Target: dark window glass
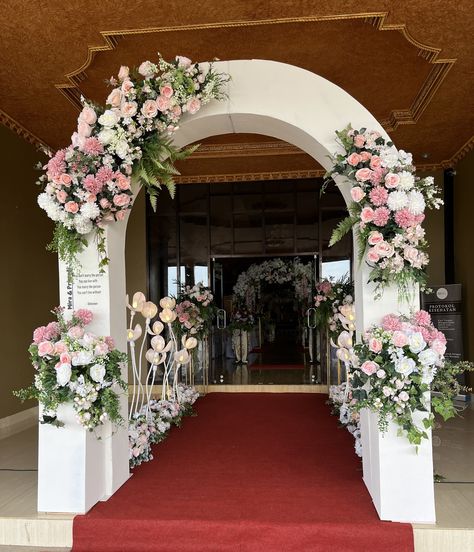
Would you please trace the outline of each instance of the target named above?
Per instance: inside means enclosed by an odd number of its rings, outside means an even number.
[[[211,250],[211,256],[228,255],[232,255],[232,198],[229,194],[228,196],[211,196],[210,201],[210,228]]]

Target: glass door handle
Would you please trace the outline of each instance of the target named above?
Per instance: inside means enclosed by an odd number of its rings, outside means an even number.
[[[306,313],[307,319],[307,327],[310,329],[314,329],[316,328],[316,324],[311,324],[311,316],[316,314],[316,309],[312,307],[308,309]]]
[[[225,310],[223,309],[218,309],[217,314],[217,329],[226,329],[227,325],[227,315]]]

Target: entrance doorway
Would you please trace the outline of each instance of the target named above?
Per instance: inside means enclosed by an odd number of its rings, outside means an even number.
[[[201,282],[212,289],[219,312],[209,339],[208,356],[208,383],[232,385],[264,384],[297,385],[327,384],[327,344],[319,333],[308,328],[305,312],[310,302],[303,308],[295,302],[294,289],[290,282],[276,286],[263,286],[258,308],[252,313],[256,322],[248,334],[248,357],[245,362],[238,362],[231,322],[236,306],[233,290],[239,276],[252,265],[276,259],[291,263],[297,260],[305,265],[311,264],[313,280],[332,277],[336,279],[351,272],[352,242],[349,236],[332,248],[328,247],[331,231],[347,212],[343,197],[335,187],[321,197],[322,178],[249,182],[185,184],[179,186],[174,201],[165,192],[161,195],[156,214],[147,206],[148,295],[153,302],[166,295],[176,295],[181,284],[192,285]],[[202,366],[196,366],[195,384],[203,382]]]

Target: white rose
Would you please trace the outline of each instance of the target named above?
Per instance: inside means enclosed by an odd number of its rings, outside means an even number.
[[[426,347],[426,343],[423,337],[423,335],[419,332],[414,332],[416,333],[411,334],[408,339],[408,345],[411,352],[416,354],[420,352]]]
[[[418,356],[419,362],[423,365],[428,366],[433,365],[437,362],[438,358],[438,355],[432,349],[428,348],[426,349],[421,351],[419,355]]]
[[[416,368],[416,364],[414,360],[410,358],[406,357],[402,357],[401,359],[397,361],[395,365],[395,369],[397,372],[406,376],[410,375],[415,369]]]
[[[114,130],[107,128],[101,131],[100,131],[97,137],[100,142],[104,145],[108,145],[109,144],[115,139],[116,133]]]
[[[89,351],[80,351],[75,353],[72,359],[72,364],[73,366],[77,366],[86,365],[91,363],[93,359],[93,353]]]
[[[57,382],[59,386],[64,387],[70,380],[72,372],[71,365],[68,363],[62,363],[56,370],[56,376]]]
[[[90,369],[90,376],[94,381],[98,383],[102,383],[104,379],[106,371],[105,367],[101,364],[94,364]]]
[[[105,127],[112,127],[118,123],[119,119],[119,117],[117,113],[113,110],[106,110],[99,118],[98,120],[99,124],[100,124]]]
[[[381,379],[385,377],[386,373],[383,369],[378,369],[380,370],[377,370],[376,374],[379,379]]]
[[[399,395],[399,399],[403,401],[407,401],[409,400],[409,396],[407,392],[405,391],[401,391]]]
[[[115,148],[115,152],[119,158],[123,159],[128,155],[129,151],[129,147],[127,141],[123,140],[121,140],[116,144]]]

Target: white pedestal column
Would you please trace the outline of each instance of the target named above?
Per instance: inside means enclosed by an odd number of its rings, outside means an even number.
[[[39,429],[38,492],[38,510],[42,512],[62,512],[85,513],[98,501],[107,499],[129,478],[127,412],[127,395],[121,394],[121,414],[125,421],[123,426],[114,429],[108,422],[94,432],[89,432],[77,423],[72,405],[61,405],[58,411],[58,417],[65,425],[59,428],[40,424]],[[105,273],[100,275],[98,268],[98,257],[95,241],[91,238],[89,245],[80,257],[81,271],[68,285],[66,269],[63,263],[59,262],[60,284],[60,304],[68,311],[86,308],[94,312],[94,320],[87,328],[99,335],[112,335],[119,350],[126,352],[126,309],[124,292],[125,286],[125,262],[124,257],[125,221],[107,226],[106,231],[108,252],[110,264]],[[127,381],[128,366],[122,368],[122,378]]]
[[[361,413],[361,427],[363,458],[363,478],[380,518],[384,520],[419,523],[434,523],[436,519],[435,514],[431,431],[427,431],[428,439],[424,439],[418,450],[405,437],[396,435],[400,426],[390,422],[387,433],[382,434],[377,427],[377,415],[364,409]],[[375,300],[375,286],[367,283],[371,269],[364,262],[359,266],[355,260],[355,277],[356,319],[358,336],[373,324],[380,324],[382,317],[387,314],[400,312],[407,314],[413,309],[419,309],[419,296],[418,285],[413,290],[413,300],[410,305],[401,301],[397,289],[393,286],[386,289],[381,299]],[[414,419],[419,427],[423,428],[421,420],[423,413],[418,413]]]

